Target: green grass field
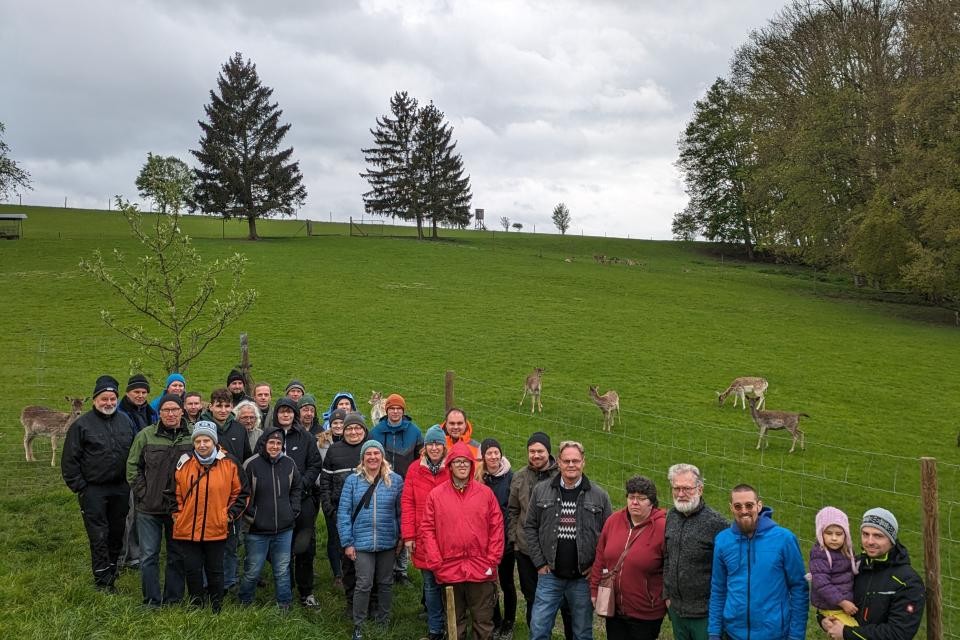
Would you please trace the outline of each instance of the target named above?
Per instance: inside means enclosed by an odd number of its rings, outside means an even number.
[[[423,429],[442,419],[444,370],[456,371],[456,398],[475,424],[478,437],[498,436],[515,467],[524,463],[523,443],[534,429],[585,442],[588,475],[603,484],[622,507],[624,479],[641,472],[658,482],[663,507],[670,501],[664,471],[676,461],[697,463],[707,475],[707,502],[723,509],[726,489],[742,481],[756,484],[779,522],[795,531],[808,551],[815,512],[827,503],[843,508],[855,522],[865,508],[880,505],[894,510],[918,571],[923,568],[918,458],[938,458],[946,637],[960,637],[960,500],[957,437],[960,396],[952,380],[960,365],[960,333],[950,312],[934,308],[886,302],[852,288],[843,276],[725,259],[696,244],[512,233],[442,231],[444,242],[417,242],[414,229],[385,227],[383,236],[349,237],[346,225],[317,224],[308,238],[303,221],[260,221],[257,229],[269,238],[255,243],[243,240],[246,224],[186,216],[181,225],[205,256],[225,256],[239,250],[249,257],[248,282],[261,292],[255,307],[187,371],[188,388],[210,392],[239,360],[238,333],[248,332],[255,377],[281,387],[297,376],[322,403],[342,388],[365,400],[373,389],[406,395],[409,412]],[[98,311],[123,309],[76,266],[95,249],[137,251],[117,213],[1,206],[0,211],[27,212],[22,240],[0,242],[0,295],[5,326],[0,335],[0,455],[2,459],[0,511],[0,627],[7,638],[205,637],[344,638],[349,632],[321,550],[317,562],[321,614],[295,612],[283,620],[268,607],[242,611],[231,603],[220,617],[179,609],[150,612],[141,610],[138,574],[123,574],[120,596],[104,597],[90,587],[88,550],[76,502],[49,463],[49,443],[38,438],[35,463],[24,462],[18,411],[27,404],[63,405],[64,394],[88,395],[100,372],[124,378],[138,351],[102,325]],[[746,411],[718,406],[715,393],[739,375],[763,375],[771,382],[766,408],[805,411],[806,450],[788,456],[789,440],[782,432],[772,433],[768,450],[755,451],[757,432]],[[409,640],[423,635],[416,590],[406,589],[395,600],[394,623],[384,638]],[[601,433],[601,414],[587,397],[588,383],[620,392],[623,418],[610,434]],[[542,416],[518,408],[523,379],[533,366],[545,366]],[[593,253],[635,259],[639,266],[594,264]],[[155,367],[145,373],[158,382],[166,374]]]

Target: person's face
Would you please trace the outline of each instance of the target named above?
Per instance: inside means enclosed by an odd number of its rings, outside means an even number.
[[[631,493],[627,495],[627,510],[634,522],[642,522],[648,518],[653,508],[652,503],[646,495],[639,493]]]
[[[278,438],[271,438],[266,441],[265,446],[266,451],[272,460],[278,457],[282,450],[282,440]]]
[[[160,406],[159,411],[160,419],[161,423],[164,428],[172,429],[179,426],[183,413],[182,408],[175,402],[169,401]]]
[[[445,423],[446,430],[448,434],[455,443],[466,432],[466,420],[464,415],[460,412],[451,412],[448,416]]]
[[[228,390],[234,395],[242,393],[244,390],[244,382],[241,380],[235,380],[230,382],[228,386]]]
[[[402,421],[404,409],[398,405],[394,405],[387,408],[386,411],[389,422],[396,424]]]
[[[562,451],[558,460],[561,475],[563,479],[568,485],[574,483],[579,480],[583,472],[584,461],[583,457],[577,448],[573,447],[568,447]]]
[[[453,478],[462,482],[467,480],[470,474],[471,461],[467,458],[463,457],[459,457],[449,462],[451,474]]]
[[[191,396],[184,399],[184,409],[187,414],[191,416],[195,416],[200,413],[202,406],[201,398],[197,396]]]
[[[108,415],[113,414],[116,410],[118,399],[117,394],[111,391],[107,391],[101,393],[94,398],[92,402],[96,410],[103,414]]]
[[[549,462],[549,454],[547,449],[542,443],[532,443],[528,448],[528,461],[530,466],[537,470],[545,468]]]
[[[491,446],[486,452],[483,457],[484,464],[487,471],[492,473],[500,469],[502,455],[500,451],[497,447]]]
[[[338,436],[342,436],[343,432],[343,420],[332,420],[330,424],[330,429],[334,435]]]
[[[205,435],[199,435],[194,440],[194,449],[201,457],[208,457],[213,451],[215,447],[213,439]]]
[[[743,534],[750,535],[756,530],[760,512],[762,508],[762,502],[754,492],[750,491],[740,491],[732,493],[730,507],[736,523]]]
[[[167,389],[167,393],[178,395],[183,395],[185,388],[184,384],[178,380],[173,380],[175,381],[171,382]]]
[[[353,406],[349,398],[343,397],[338,400],[335,409],[342,409],[349,412],[353,410]]]
[[[300,408],[300,414],[301,420],[304,425],[308,425],[312,424],[314,419],[316,415],[316,407],[310,405],[306,405]]]
[[[239,412],[237,416],[237,421],[249,432],[255,428],[256,424],[256,416],[253,408],[249,406],[244,406]]]
[[[269,386],[261,385],[255,389],[254,398],[257,405],[262,410],[269,406],[272,396],[271,390]]]
[[[288,390],[286,396],[298,402],[303,395],[304,391],[298,388],[292,388]]]
[[[363,465],[366,472],[372,476],[379,473],[383,458],[380,450],[375,447],[371,447],[364,452],[363,457]]]
[[[843,549],[845,545],[845,534],[842,528],[838,525],[830,525],[823,530],[822,534],[824,545],[829,549],[838,551]]]
[[[290,408],[282,405],[276,412],[277,423],[281,426],[286,428],[291,426],[294,420],[295,412]]]
[[[882,557],[892,549],[893,544],[890,540],[880,529],[870,526],[862,527],[861,534],[861,540],[862,546],[865,552],[869,557],[874,558]]]
[[[364,436],[364,429],[361,425],[351,424],[351,425],[344,427],[344,439],[348,444],[355,445],[361,442]]]
[[[210,412],[216,421],[222,424],[229,416],[233,408],[233,404],[229,402],[218,401],[210,404]]]
[[[435,442],[425,443],[424,447],[428,458],[433,464],[438,464],[443,458],[445,451],[445,447],[444,443]]]
[[[696,510],[699,505],[703,491],[703,486],[697,482],[696,477],[692,472],[677,474],[674,478],[671,487],[674,507],[682,514],[688,514]]]
[[[148,395],[148,391],[143,388],[137,388],[126,391],[126,397],[136,406],[142,406],[146,402]]]

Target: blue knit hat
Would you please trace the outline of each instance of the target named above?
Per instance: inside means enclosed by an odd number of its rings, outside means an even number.
[[[385,455],[385,451],[383,446],[380,442],[376,440],[371,439],[364,442],[361,448],[360,452],[362,458],[366,451],[372,448],[376,448],[380,451],[381,455]]]
[[[424,438],[424,444],[435,443],[446,444],[446,435],[443,430],[439,425],[433,425],[428,429]]]

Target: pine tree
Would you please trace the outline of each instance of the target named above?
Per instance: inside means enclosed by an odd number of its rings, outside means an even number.
[[[464,176],[462,157],[456,151],[456,142],[452,142],[453,129],[444,120],[444,115],[432,102],[419,111],[418,124],[415,135],[414,164],[415,174],[418,182],[419,208],[425,217],[430,219],[433,239],[438,237],[437,230],[438,224],[447,224],[464,229],[470,222],[471,191],[468,176]]]
[[[261,84],[254,64],[237,53],[222,66],[217,82],[218,92],[210,91],[210,104],[204,106],[208,122],[199,121],[202,132],[199,150],[191,150],[201,166],[195,169],[197,184],[191,208],[232,218],[244,218],[248,220],[250,240],[257,239],[256,218],[278,215],[293,215],[296,206],[302,205],[306,197],[298,162],[290,161],[294,148],[279,149],[281,142],[290,128],[290,124],[280,124],[281,111],[276,103],[269,102],[274,90]]]

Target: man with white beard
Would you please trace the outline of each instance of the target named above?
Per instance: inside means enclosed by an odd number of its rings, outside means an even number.
[[[664,563],[664,589],[675,640],[708,640],[708,612],[715,536],[730,525],[727,520],[703,502],[703,478],[697,466],[682,463],[670,466],[667,476],[672,489],[673,505],[666,517]]]

